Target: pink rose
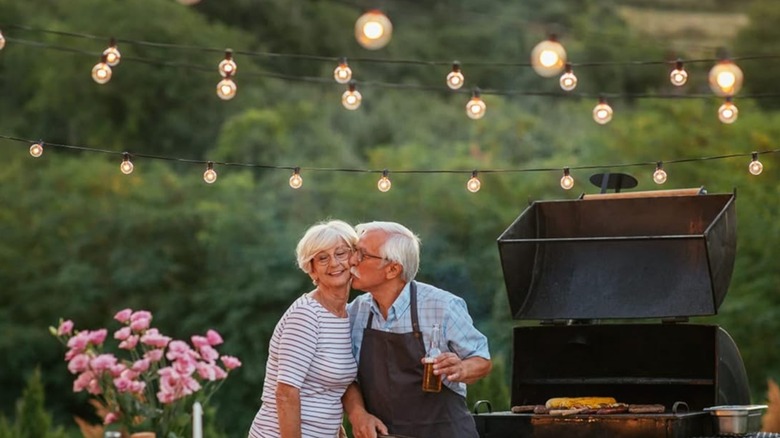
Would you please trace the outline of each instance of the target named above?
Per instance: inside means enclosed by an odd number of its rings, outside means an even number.
[[[232,356],[229,356],[225,355],[221,357],[221,360],[224,365],[226,369],[231,370],[242,366],[242,365],[241,361],[237,358]]]
[[[110,370],[117,364],[117,360],[115,356],[111,354],[101,354],[91,360],[90,365],[93,370],[98,373],[102,373],[103,371]]]
[[[65,320],[60,324],[58,328],[57,333],[59,336],[71,334],[74,326],[74,323],[70,320]]]
[[[208,339],[205,337],[197,335],[193,335],[191,338],[192,345],[199,349],[205,346],[209,346],[210,345]]]
[[[161,360],[165,351],[162,349],[154,349],[148,351],[144,354],[144,358],[145,358],[152,362],[157,362]]]
[[[93,380],[94,374],[90,371],[85,371],[77,376],[73,384],[73,392],[80,392],[87,388],[88,384]]]
[[[137,335],[132,335],[120,343],[118,347],[121,349],[129,350],[133,350],[136,346],[140,337]]]
[[[197,364],[197,368],[198,374],[202,379],[210,381],[221,380],[227,377],[227,373],[218,366],[217,365],[201,362]]]
[[[78,333],[67,341],[67,346],[78,353],[84,351],[89,342],[89,331],[83,331]]]
[[[77,374],[83,372],[87,370],[90,362],[90,357],[85,354],[77,354],[70,360],[67,367],[69,371],[73,374]]]
[[[166,347],[171,340],[171,338],[163,335],[159,333],[158,329],[154,328],[150,328],[139,340],[144,344],[155,347],[162,348]]]
[[[121,341],[126,340],[132,333],[131,328],[127,326],[124,327],[116,331],[114,335],[114,338]]]
[[[133,363],[132,368],[132,370],[138,372],[138,373],[142,373],[148,370],[150,366],[150,361],[147,359],[142,359]]]
[[[107,336],[107,329],[100,329],[95,331],[89,332],[89,342],[95,345],[101,345],[104,341]]]
[[[149,328],[151,322],[151,318],[138,318],[131,321],[130,326],[133,331],[139,332],[145,330]]]
[[[130,317],[130,321],[132,322],[136,321],[140,319],[146,319],[150,320],[152,319],[152,315],[149,311],[141,310],[133,313]]]
[[[120,322],[121,323],[125,323],[129,320],[132,313],[132,309],[127,308],[125,309],[120,311],[114,315],[114,319]]]
[[[200,353],[203,360],[207,362],[213,362],[217,360],[220,354],[212,347],[207,345],[200,348]]]
[[[223,343],[223,339],[217,331],[211,329],[207,331],[207,338],[210,345],[213,346],[218,345]]]

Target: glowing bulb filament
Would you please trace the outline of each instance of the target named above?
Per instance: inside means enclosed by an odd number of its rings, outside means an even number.
[[[594,120],[598,123],[603,125],[611,121],[613,115],[613,111],[604,98],[600,98],[599,104],[597,104],[592,111]]]
[[[721,122],[725,124],[732,124],[737,120],[738,116],[738,108],[732,102],[730,98],[727,98],[725,102],[719,107],[718,112],[718,117]]]
[[[541,42],[534,47],[531,54],[531,64],[535,72],[543,77],[552,77],[561,73],[565,67],[567,55],[565,50],[562,45],[558,42],[554,35],[549,38],[549,39]]]
[[[29,151],[32,157],[36,157],[37,158],[41,156],[43,152],[43,142],[32,144],[29,150]]]
[[[660,185],[665,183],[667,179],[667,173],[663,170],[663,166],[662,162],[658,162],[655,170],[653,174],[653,179],[655,183]]]
[[[446,76],[446,80],[447,86],[451,89],[455,90],[459,89],[463,86],[464,82],[464,76],[461,71],[460,64],[454,61],[451,72]]]
[[[213,168],[213,162],[209,161],[207,164],[207,170],[203,173],[203,178],[206,183],[211,184],[215,182],[217,178],[217,174],[215,170]]]
[[[112,69],[107,63],[106,59],[106,55],[103,55],[100,62],[95,65],[92,70],[92,77],[95,82],[99,84],[104,84],[110,81],[112,74]]]
[[[355,36],[359,44],[366,49],[375,50],[382,48],[389,43],[392,35],[392,24],[385,14],[377,10],[372,10],[359,17],[355,24]]]
[[[748,168],[749,168],[749,172],[753,175],[758,175],[762,173],[763,169],[763,165],[758,159],[758,153],[753,151],[752,156],[752,160],[749,165]]]
[[[481,182],[479,178],[478,177],[478,171],[474,170],[471,177],[467,182],[466,186],[468,191],[475,193],[479,191],[481,187]]]
[[[486,106],[485,102],[480,98],[481,94],[478,88],[473,91],[472,97],[469,101],[466,106],[466,112],[468,117],[474,120],[477,120],[483,118],[486,112]]]
[[[670,80],[672,84],[679,87],[686,83],[688,78],[688,72],[684,69],[682,61],[677,61],[675,68],[671,71],[670,76]]]
[[[119,64],[121,58],[121,54],[117,48],[115,39],[111,38],[108,48],[104,50],[103,54],[105,57],[105,61],[109,66],[113,67]]]
[[[127,175],[132,173],[134,169],[134,165],[133,164],[130,160],[130,156],[128,153],[124,153],[123,156],[123,161],[120,166],[120,169],[122,173]]]
[[[336,82],[341,84],[345,84],[349,83],[352,78],[352,72],[351,68],[347,64],[346,58],[342,58],[339,64],[334,71],[334,78]]]
[[[382,176],[378,181],[377,185],[378,189],[382,192],[386,192],[390,190],[392,184],[388,176],[389,173],[388,170],[384,170]]]
[[[560,186],[565,190],[570,190],[574,185],[574,180],[570,173],[568,166],[567,168],[564,168],[563,172],[563,176],[560,181]]]
[[[355,82],[351,81],[347,90],[343,93],[342,98],[342,104],[346,109],[350,110],[354,110],[358,109],[361,104],[362,100],[362,96],[359,91],[357,91]]]
[[[300,174],[300,169],[301,168],[297,167],[294,170],[293,175],[290,177],[289,182],[290,187],[294,189],[297,189],[301,187],[303,183],[303,180]]]
[[[230,100],[234,98],[236,94],[237,90],[237,86],[231,78],[231,75],[228,74],[224,79],[220,81],[217,85],[216,91],[219,98],[223,100]]]
[[[742,70],[735,64],[729,60],[723,60],[710,69],[708,77],[711,90],[718,96],[731,96],[736,94],[741,88],[744,76]]]
[[[566,91],[571,91],[575,89],[577,85],[578,80],[576,76],[573,72],[571,65],[567,63],[565,67],[565,71],[563,75],[562,74],[559,80],[559,83],[562,89]]]
[[[237,65],[233,59],[233,53],[231,49],[226,49],[225,53],[225,57],[218,65],[218,69],[221,76],[225,78],[228,78],[236,75],[237,71]]]

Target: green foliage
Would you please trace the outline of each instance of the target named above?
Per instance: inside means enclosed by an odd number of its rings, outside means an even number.
[[[4,416],[0,416],[0,437],[5,438],[65,438],[66,435],[62,427],[53,428],[51,415],[45,409],[45,394],[40,369],[36,368],[34,372],[29,376],[21,398],[17,401],[16,416],[13,424],[9,424]]]

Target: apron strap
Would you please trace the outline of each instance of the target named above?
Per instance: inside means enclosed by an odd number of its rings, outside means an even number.
[[[411,314],[412,329],[413,333],[416,338],[421,338],[422,334],[419,325],[417,303],[417,289],[416,284],[413,280],[410,284],[410,292],[411,298],[410,302]],[[373,322],[373,312],[369,312],[369,316],[367,320],[366,328],[371,330]]]

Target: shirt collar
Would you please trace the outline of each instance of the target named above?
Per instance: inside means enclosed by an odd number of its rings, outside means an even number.
[[[404,287],[401,292],[392,305],[388,312],[388,316],[387,321],[391,321],[395,319],[399,319],[410,308],[411,300],[410,283],[407,283]],[[377,316],[381,317],[381,313],[375,300],[372,298],[370,302],[371,309]]]

